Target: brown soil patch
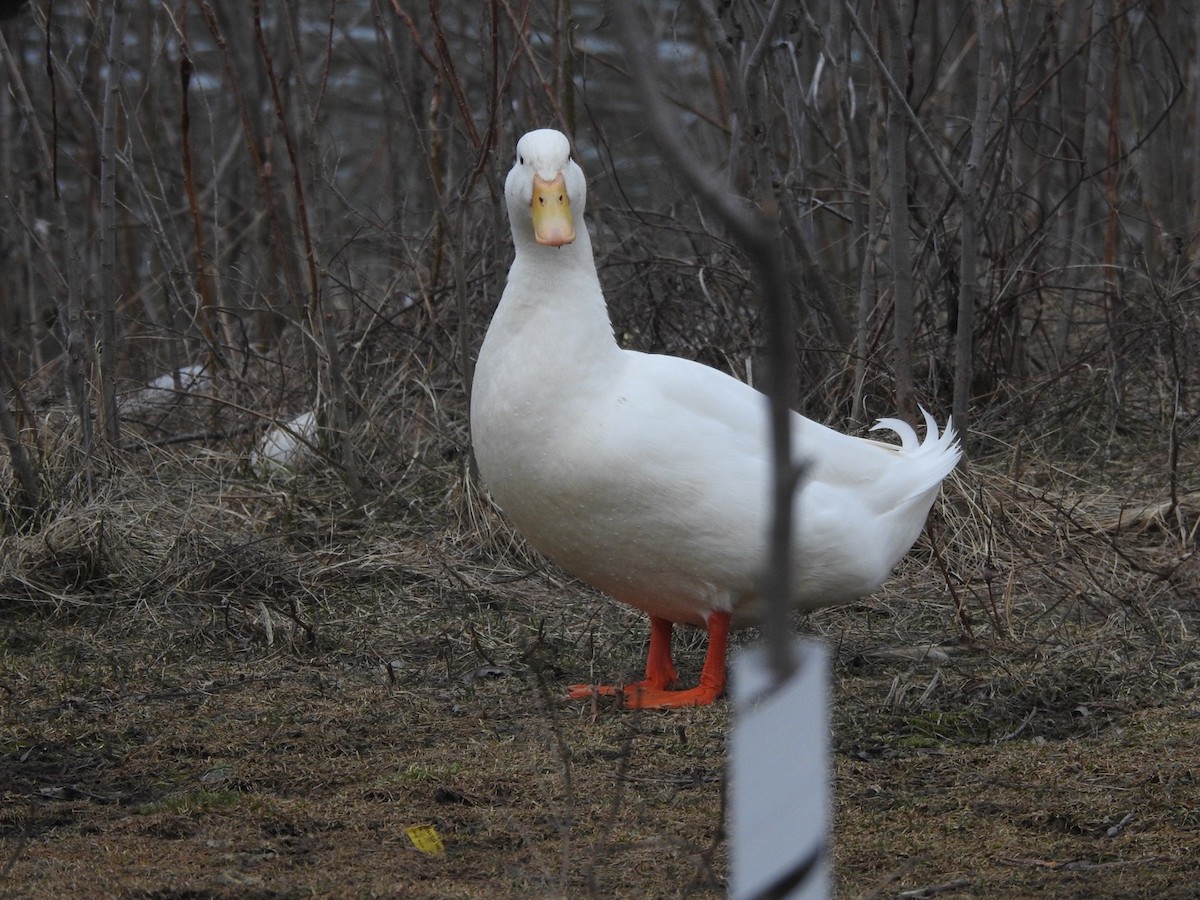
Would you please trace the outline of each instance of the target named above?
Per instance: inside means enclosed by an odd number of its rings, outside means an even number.
[[[719,897],[726,891],[727,853],[722,821],[728,702],[705,709],[640,714],[559,700],[567,682],[638,672],[646,636],[642,619],[532,561],[481,504],[431,530],[427,511],[389,511],[379,526],[339,520],[307,483],[266,490],[234,477],[198,511],[125,499],[143,514],[122,519],[120,489],[35,538],[9,539],[0,629],[0,890],[12,896],[241,897],[346,896],[429,897]],[[833,652],[836,885],[840,897],[1186,897],[1200,880],[1200,715],[1195,559],[1152,527],[1131,536],[1070,524],[1011,480],[979,469],[950,488],[935,518],[935,546],[923,540],[885,592],[849,607],[810,615],[798,627],[824,637]],[[441,856],[418,851],[405,830],[432,824],[446,845]],[[678,648],[685,678],[696,676],[703,645],[695,635]],[[1020,493],[1022,509],[1048,508],[1046,529],[1028,512],[1017,523],[1011,499]],[[491,531],[464,532],[472,517]]]

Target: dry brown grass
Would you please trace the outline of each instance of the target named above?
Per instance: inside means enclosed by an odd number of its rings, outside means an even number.
[[[0,562],[0,697],[2,888],[13,895],[238,896],[721,896],[727,858],[721,820],[727,707],[639,715],[559,701],[563,683],[637,672],[645,637],[640,618],[540,564],[463,476],[462,433],[431,391],[422,391],[388,441],[420,451],[391,456],[362,432],[376,473],[371,508],[347,513],[342,483],[321,464],[285,481],[261,481],[245,467],[243,444],[156,448],[115,461],[97,493],[53,509],[37,532],[4,538]],[[1027,451],[1017,472],[1012,452],[975,460],[948,485],[931,530],[884,592],[849,607],[812,614],[799,624],[834,648],[835,856],[841,896],[896,896],[921,889],[953,896],[1187,896],[1200,872],[1193,855],[1200,795],[1193,750],[1200,735],[1194,497],[1165,512],[1161,493],[1123,494],[1084,467],[1046,466]],[[448,847],[442,857],[418,853],[404,829],[433,823]],[[686,677],[696,675],[700,643],[680,648]]]

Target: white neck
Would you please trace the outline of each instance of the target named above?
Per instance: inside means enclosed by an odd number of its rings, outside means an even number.
[[[514,234],[516,252],[503,296],[492,325],[506,331],[532,329],[524,337],[543,345],[542,352],[554,352],[556,343],[566,352],[593,355],[610,351],[617,347],[595,266],[590,239],[582,221],[577,221],[576,241],[560,248],[536,245],[531,235]]]

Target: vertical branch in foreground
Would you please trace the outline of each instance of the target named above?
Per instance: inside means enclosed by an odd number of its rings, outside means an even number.
[[[796,379],[793,345],[792,306],[779,238],[779,224],[774,209],[752,208],[722,189],[717,174],[704,171],[680,139],[681,129],[672,121],[648,60],[655,59],[634,16],[625,4],[617,4],[613,9],[647,115],[647,124],[666,160],[728,228],[745,251],[757,275],[763,302],[769,366],[768,390],[771,431],[771,454],[773,465],[772,515],[768,539],[767,566],[763,578],[765,609],[762,625],[769,665],[777,683],[783,684],[794,672],[789,625],[792,562],[793,499],[801,483],[802,469],[794,462],[791,429],[791,411],[786,400]]]
[[[106,440],[115,445],[120,439],[120,424],[116,399],[115,378],[118,340],[116,322],[117,289],[115,268],[116,248],[116,116],[123,72],[122,49],[126,23],[126,10],[124,0],[114,0],[109,22],[109,31],[105,62],[106,67],[102,113],[100,165],[100,289],[98,301],[100,308],[100,373],[101,407]]]
[[[450,51],[441,17],[440,4],[434,0],[430,0],[429,9],[437,57],[439,77],[447,85],[456,101],[465,131],[476,154],[476,160],[458,203],[457,216],[453,227],[444,201],[444,185],[440,186],[438,192],[438,204],[443,227],[443,240],[448,239],[454,281],[457,313],[457,333],[465,399],[469,409],[474,371],[474,353],[469,345],[468,326],[470,320],[466,270],[465,243],[468,200],[476,180],[486,164],[485,138],[479,135]],[[497,10],[493,2],[490,6],[490,30],[493,50],[497,45]],[[487,137],[489,141],[494,135],[494,129],[489,127]],[[492,77],[493,89],[496,73],[493,67]]]
[[[764,647],[740,657],[733,686],[735,717],[730,739],[729,768],[732,799],[729,809],[731,897],[827,896],[829,879],[828,826],[830,810],[826,653],[819,645],[795,645],[787,617],[791,606],[793,503],[804,472],[792,455],[792,414],[786,399],[795,381],[793,306],[782,252],[781,225],[766,166],[758,168],[759,206],[751,206],[720,187],[715,173],[707,172],[683,144],[647,61],[655,58],[626,3],[612,6],[647,114],[647,123],[664,157],[728,229],[749,259],[761,290],[768,355],[768,388],[772,474],[771,518],[766,541],[766,566],[762,578]],[[773,828],[789,836],[787,845],[762,837]],[[759,46],[770,40],[765,28]],[[743,71],[753,75],[754,64]]]
[[[350,431],[344,379],[339,348],[331,314],[327,314],[323,307],[320,281],[300,162],[280,92],[271,54],[262,28],[261,0],[253,0],[253,15],[255,36],[264,64],[273,104],[292,172],[293,185],[309,283],[309,326],[314,340],[320,338],[326,357],[330,405],[338,438],[342,466],[355,505],[361,508],[366,503],[355,457],[353,439]]]
[[[889,211],[891,223],[890,245],[893,283],[894,327],[894,358],[896,405],[901,416],[912,421],[915,417],[913,358],[914,287],[909,230],[907,143],[908,133],[904,96],[892,95],[888,104],[887,127],[887,154]],[[903,23],[907,18],[907,4],[902,0],[884,0],[882,5],[887,47],[887,63],[892,79],[902,88],[908,83],[909,69]]]
[[[955,338],[955,363],[952,413],[961,434],[965,433],[973,376],[973,336],[977,281],[977,236],[980,205],[979,190],[979,172],[985,146],[990,107],[991,65],[991,43],[989,3],[985,0],[974,0],[978,49],[978,59],[975,107],[969,153],[962,179],[962,191],[960,197],[961,221],[960,245],[961,249],[957,327]]]

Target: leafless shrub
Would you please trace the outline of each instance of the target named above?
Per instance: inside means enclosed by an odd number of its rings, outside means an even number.
[[[34,6],[6,30],[0,51],[13,88],[0,102],[5,250],[0,325],[3,330],[3,522],[10,533],[48,526],[136,453],[161,461],[167,448],[246,461],[273,425],[309,409],[325,427],[315,466],[343,480],[348,504],[369,515],[417,513],[506,553],[514,540],[470,483],[466,401],[473,355],[500,287],[507,256],[499,186],[513,137],[536,124],[571,130],[590,178],[599,262],[619,339],[629,347],[691,356],[762,384],[761,329],[749,266],[658,157],[635,117],[612,22],[585,5],[567,28],[557,7],[491,2],[480,9],[442,1],[418,10],[379,0],[367,6],[336,2],[312,20],[267,3],[230,11],[213,4],[153,4],[123,25],[108,9]],[[661,52],[662,89],[681,114],[683,140],[723,165],[722,178],[777,208],[799,297],[797,407],[822,420],[867,419],[895,408],[895,288],[909,273],[890,236],[907,212],[912,284],[912,394],[931,407],[970,410],[972,459],[1003,460],[1013,475],[1053,457],[1093,485],[1129,477],[1129,495],[1179,508],[1194,489],[1198,326],[1188,204],[1192,173],[1158,164],[1178,147],[1177,98],[1193,76],[1177,63],[1193,24],[1182,13],[1127,6],[1102,17],[1036,4],[1016,10],[882,7],[878,23],[845,4],[818,23],[804,6],[698,4],[669,17],[647,6],[644,19]],[[894,79],[888,42],[911,47],[908,79]],[[203,366],[207,383],[178,382],[161,377]],[[984,66],[992,90],[966,92]],[[103,416],[111,386],[120,428]],[[905,127],[884,133],[889,108]],[[887,176],[907,172],[886,198]]]

